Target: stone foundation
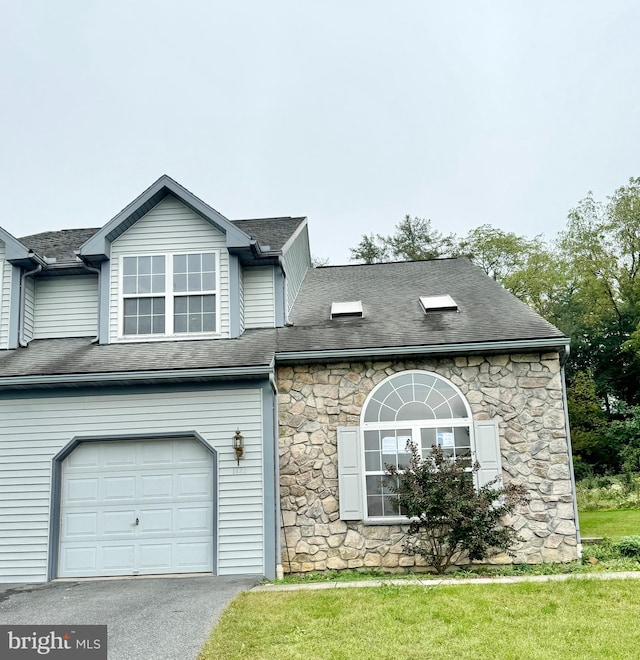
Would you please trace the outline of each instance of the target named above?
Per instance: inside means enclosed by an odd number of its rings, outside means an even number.
[[[497,419],[499,423],[503,474],[504,481],[516,480],[528,487],[530,504],[510,521],[523,539],[515,548],[515,560],[503,554],[492,558],[491,563],[532,563],[575,560],[577,556],[576,532],[558,353],[465,357],[435,360],[372,362],[300,365],[278,368],[280,489],[283,524],[282,535],[282,561],[285,572],[371,567],[397,570],[424,565],[420,558],[405,556],[402,551],[403,527],[398,525],[368,525],[362,522],[344,522],[339,518],[338,465],[336,441],[337,426],[359,426],[362,406],[369,392],[389,375],[409,369],[420,369],[437,373],[457,385],[470,403],[474,420]]]

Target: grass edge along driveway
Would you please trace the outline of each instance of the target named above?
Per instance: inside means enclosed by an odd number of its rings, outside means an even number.
[[[394,660],[492,657],[506,659],[546,660],[551,657],[608,658],[636,658],[640,642],[637,622],[640,615],[640,580],[578,580],[572,579],[565,582],[440,586],[428,587],[385,585],[379,587],[285,592],[257,592],[241,594],[228,608],[199,656],[199,660],[247,659],[292,660],[371,658]]]

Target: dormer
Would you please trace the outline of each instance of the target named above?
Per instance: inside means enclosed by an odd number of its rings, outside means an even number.
[[[234,338],[251,328],[283,326],[310,262],[306,218],[276,218],[231,221],[165,175],[86,241],[78,251],[78,257],[85,263],[100,269],[100,343],[143,341]]]
[[[163,176],[102,228],[53,231],[30,235],[19,241],[0,229],[0,348],[14,348],[36,339],[87,337],[98,343],[118,343],[238,338],[246,329],[283,327],[305,275],[311,265],[306,218],[282,217],[230,221],[167,176]]]

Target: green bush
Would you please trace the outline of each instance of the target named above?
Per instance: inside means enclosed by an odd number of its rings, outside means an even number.
[[[621,556],[631,558],[640,559],[640,536],[627,536],[623,538],[615,544],[615,547]]]
[[[592,558],[598,560],[598,562],[606,562],[620,558],[620,554],[616,547],[614,542],[610,538],[605,538],[602,542],[595,544],[589,544],[584,546],[583,551],[583,562],[588,561]]]
[[[578,455],[574,455],[573,458],[574,475],[576,480],[582,480],[593,476],[593,470],[592,466],[582,459],[582,457]]]
[[[583,511],[591,511],[609,509],[631,509],[640,508],[640,474],[627,472],[622,475],[612,476],[590,476],[576,482],[576,490],[579,509]]]

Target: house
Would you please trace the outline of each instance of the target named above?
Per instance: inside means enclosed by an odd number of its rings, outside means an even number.
[[[40,582],[55,578],[175,573],[260,574],[272,579],[278,572],[381,566],[393,570],[416,563],[401,553],[402,520],[381,479],[385,463],[403,463],[408,438],[426,452],[437,442],[451,455],[475,455],[481,463],[478,484],[499,476],[526,484],[532,501],[514,520],[521,537],[516,562],[567,561],[579,556],[579,543],[563,374],[569,339],[464,259],[312,268],[306,219],[289,217],[230,221],[165,175],[101,228],[47,232],[17,239],[0,228],[0,582]]]

